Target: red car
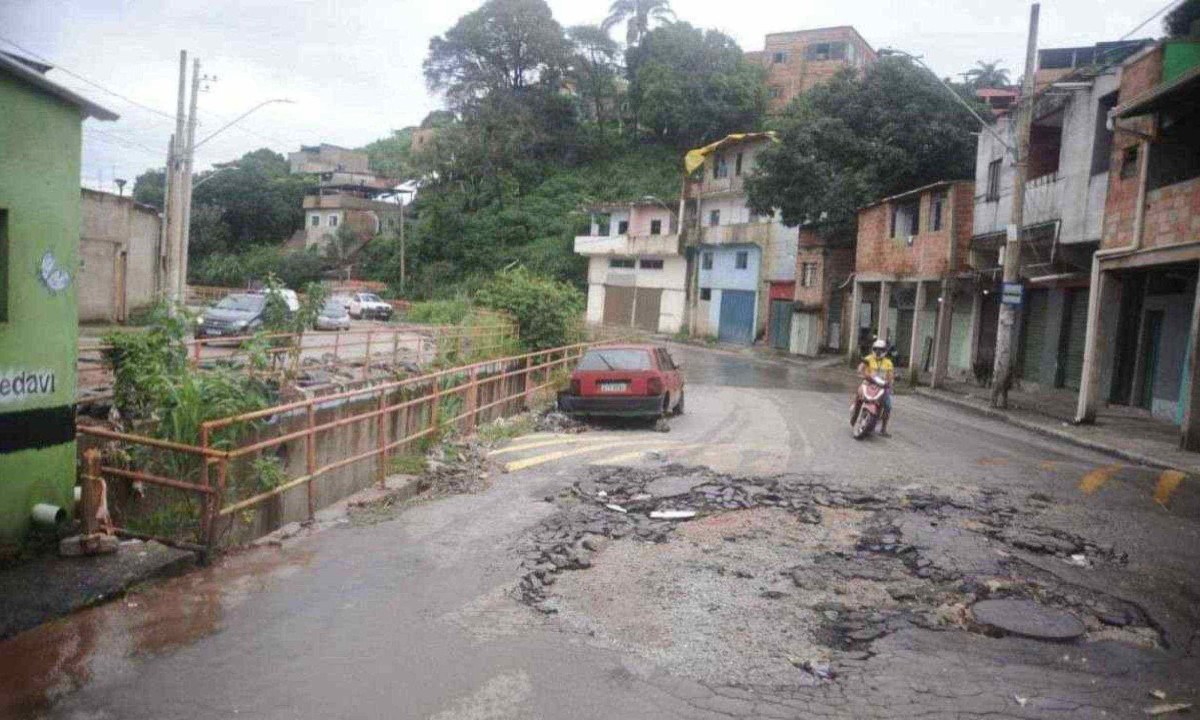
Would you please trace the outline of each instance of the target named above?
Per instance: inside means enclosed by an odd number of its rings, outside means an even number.
[[[588,350],[580,360],[571,377],[569,391],[559,394],[559,409],[571,415],[660,417],[669,414],[681,414],[684,409],[684,380],[679,367],[664,348],[639,344],[622,344],[597,347]]]

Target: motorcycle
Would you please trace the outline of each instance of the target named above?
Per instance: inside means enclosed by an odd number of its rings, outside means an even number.
[[[860,385],[852,409],[851,425],[853,438],[857,440],[865,437],[873,432],[883,413],[885,398],[889,385],[888,381],[881,375],[877,374],[868,379],[864,379]]]

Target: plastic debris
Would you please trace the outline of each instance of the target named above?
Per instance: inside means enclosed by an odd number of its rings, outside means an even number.
[[[1025,707],[1029,699],[1024,697],[1014,695],[1015,700],[1020,707]]]
[[[1174,713],[1180,713],[1189,711],[1193,707],[1193,703],[1173,703],[1171,704],[1161,704],[1150,707],[1145,710],[1146,715],[1154,717]]]
[[[1167,696],[1166,692],[1162,690],[1157,689],[1149,691],[1149,694],[1153,697],[1159,700],[1166,700]]]
[[[605,507],[611,510],[622,513],[627,513],[628,511],[623,507],[619,505],[615,504],[607,504]]]
[[[1063,560],[1065,563],[1077,567],[1089,567],[1090,564],[1084,554],[1074,554]]]
[[[648,515],[653,519],[664,519],[668,520],[685,519],[689,519],[695,517],[697,512],[689,510],[662,510],[660,511],[653,511]]]

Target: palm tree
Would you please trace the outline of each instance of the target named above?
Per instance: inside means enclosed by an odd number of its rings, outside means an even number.
[[[651,21],[671,22],[675,17],[668,0],[615,0],[610,7],[608,16],[601,22],[601,28],[607,32],[622,22],[626,22],[626,44],[634,47],[649,32]]]
[[[975,88],[998,88],[1010,86],[1009,71],[1001,66],[1001,59],[990,62],[980,60],[976,62],[976,66],[972,68],[965,73],[968,84]]]

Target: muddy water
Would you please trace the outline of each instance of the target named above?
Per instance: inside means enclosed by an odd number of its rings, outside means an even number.
[[[311,551],[262,549],[231,557],[211,567],[129,594],[117,601],[84,610],[54,622],[32,629],[0,644],[0,718],[36,718],[49,709],[56,700],[84,686],[109,682],[136,673],[140,661],[191,643],[220,631],[227,613],[276,580],[299,571],[311,561]]]

